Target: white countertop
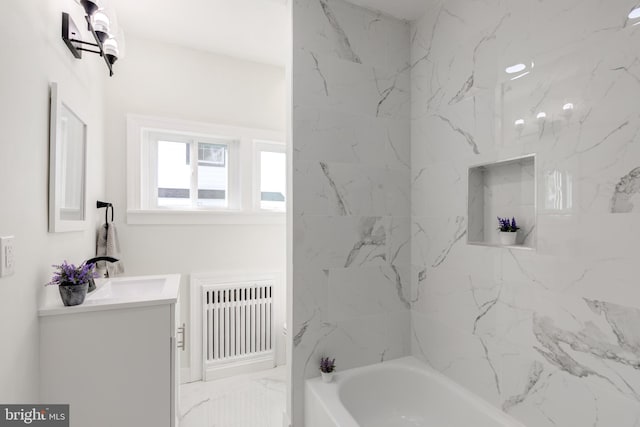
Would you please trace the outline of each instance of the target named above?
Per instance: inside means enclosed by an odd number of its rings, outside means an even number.
[[[180,275],[175,273],[170,275],[137,276],[100,279],[96,279],[96,290],[88,294],[83,304],[68,307],[63,305],[62,301],[59,297],[55,302],[49,302],[40,307],[38,311],[39,316],[47,316],[126,308],[176,303],[179,295]]]

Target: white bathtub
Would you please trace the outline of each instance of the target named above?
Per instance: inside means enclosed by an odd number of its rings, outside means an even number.
[[[382,363],[337,373],[332,383],[326,384],[318,378],[307,379],[305,389],[305,427],[406,427],[410,426],[449,427],[524,427],[524,425],[413,357],[407,357]]]

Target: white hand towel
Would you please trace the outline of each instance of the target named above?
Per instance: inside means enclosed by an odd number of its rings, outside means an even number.
[[[119,241],[116,227],[114,223],[109,223],[107,224],[103,224],[98,231],[96,254],[98,256],[108,256],[121,260]],[[124,266],[122,260],[114,263],[105,263],[107,271],[109,277],[114,277],[124,273]],[[101,265],[104,262],[100,262]]]

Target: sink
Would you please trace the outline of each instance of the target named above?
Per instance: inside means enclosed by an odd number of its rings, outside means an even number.
[[[106,299],[141,298],[157,295],[161,295],[165,287],[166,283],[165,278],[124,278],[122,279],[115,279],[109,280],[93,292],[87,295],[87,300]]]
[[[90,311],[96,311],[121,308],[175,303],[178,299],[180,275],[174,274],[170,275],[142,276],[123,277],[103,279],[96,279],[96,290],[88,294],[83,304],[66,308],[59,299],[42,306],[39,310],[39,316],[76,313]]]

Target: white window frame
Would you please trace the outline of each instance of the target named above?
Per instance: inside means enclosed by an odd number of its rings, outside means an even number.
[[[286,208],[282,210],[266,209],[261,208],[261,158],[260,153],[263,151],[283,153],[286,155],[286,146],[283,142],[259,140],[254,140],[253,151],[254,152],[253,159],[254,168],[253,177],[253,210],[261,212],[286,213]],[[287,195],[285,193],[285,199],[284,203],[286,207],[286,199]]]
[[[132,224],[285,224],[285,213],[278,211],[257,210],[255,198],[255,141],[284,141],[283,132],[250,128],[129,114],[127,118],[127,223]],[[150,171],[149,163],[158,157],[151,151],[153,144],[148,136],[160,134],[182,137],[195,137],[200,142],[232,141],[229,146],[229,204],[227,208],[169,207],[159,207],[152,201],[157,195],[152,195],[154,179]],[[197,145],[193,144],[191,156],[197,160]]]

